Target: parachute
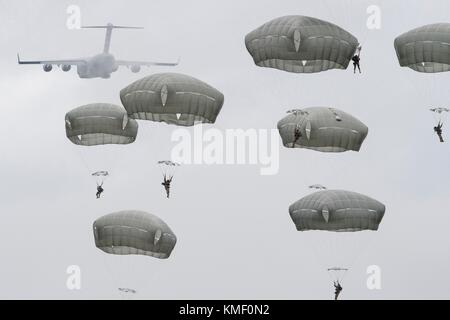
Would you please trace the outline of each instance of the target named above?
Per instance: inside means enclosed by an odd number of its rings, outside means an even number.
[[[108,176],[108,172],[106,171],[99,171],[92,173],[92,176]]]
[[[310,185],[309,188],[314,189],[325,190],[326,188],[325,186],[318,184],[312,184],[314,185]]]
[[[409,31],[399,36],[395,39],[394,44],[400,66],[404,67],[408,67],[417,72],[430,73],[434,73],[450,71],[450,23],[438,23],[423,26]]]
[[[169,160],[162,160],[157,162],[157,163],[160,167],[163,175],[164,176],[170,179],[174,175],[176,167],[180,166],[180,164]]]
[[[167,259],[170,255],[175,246],[177,239],[175,235],[167,225],[159,218],[151,214],[142,211],[130,210],[112,213],[104,216],[96,220],[93,225],[95,243],[96,247],[105,252],[110,254],[121,255],[127,255],[132,254],[149,256],[161,259]]]
[[[129,118],[125,111],[122,107],[110,104],[102,103],[95,103],[86,105],[73,109],[66,114],[65,119],[66,136],[71,142],[77,145],[92,146],[110,144],[128,144],[135,141],[138,129],[138,125],[136,121]]]
[[[160,160],[162,161],[158,161],[158,166],[159,164],[164,179],[162,183],[166,192],[167,198],[171,197],[170,196],[170,189],[172,181],[172,179],[174,175],[176,167],[181,166],[177,163],[173,162],[169,160]]]
[[[373,233],[378,229],[385,212],[385,205],[367,196],[355,192],[340,190],[321,190],[306,196],[290,205],[289,213],[298,231],[302,231],[302,241],[307,243],[314,247],[319,262],[334,281],[341,281],[354,262],[356,255],[362,251]]]
[[[96,180],[97,185],[102,185],[103,183],[109,175],[108,171],[98,171],[91,174]]]
[[[449,108],[437,107],[439,108],[430,108],[430,111],[440,114],[442,114],[444,112],[449,112],[450,110]]]
[[[336,25],[316,18],[297,15],[276,18],[264,24],[246,35],[245,40],[246,47],[257,66],[273,68],[289,72],[300,73],[314,73],[334,69],[346,69],[359,44],[357,39],[348,32]]]
[[[119,288],[117,289],[121,292],[133,294],[136,294],[137,292],[136,290],[129,288]]]
[[[286,113],[290,114],[299,115],[307,115],[308,113],[308,112],[301,109],[290,109],[292,110],[288,110]]]
[[[447,114],[450,110],[450,109],[442,107],[438,107],[434,108],[430,108],[430,112],[431,110],[435,119],[435,123],[434,130],[437,135],[438,135],[440,142],[444,142],[443,134],[443,130],[442,128],[444,124],[444,119]]]
[[[169,160],[160,160],[162,161],[158,161],[158,164],[162,165],[171,166],[179,166],[179,164],[171,161]]]
[[[298,109],[288,111],[289,114],[278,122],[278,128],[284,147],[292,147],[305,148],[323,152],[342,152],[350,150],[359,151],[362,144],[368,133],[368,127],[351,115],[335,108],[319,107],[310,107],[312,108]]]
[[[142,296],[160,271],[164,270],[164,265],[160,262],[169,258],[177,242],[176,236],[166,223],[156,216],[143,211],[131,210],[125,210],[112,213],[102,216],[93,222],[93,232],[96,247],[107,254],[102,255],[106,271],[111,275],[111,283],[114,287],[114,292],[118,293],[123,299],[133,299],[138,296]],[[148,259],[149,256],[158,259]]]
[[[137,137],[138,127],[137,121],[129,118],[124,108],[116,105],[104,103],[95,103],[82,106],[74,109],[68,112],[65,117],[65,126],[67,138],[75,145],[74,149],[86,167],[91,176],[96,181],[97,185],[101,185],[110,174],[116,161],[120,158],[119,153],[123,146],[133,143]]]
[[[400,66],[409,68],[415,71],[428,74],[426,80],[424,78],[419,84],[421,88],[420,93],[426,95],[426,100],[432,105],[441,105],[448,102],[442,102],[442,96],[435,93],[447,90],[446,86],[447,80],[442,78],[449,74],[441,74],[450,70],[450,23],[437,23],[416,28],[405,33],[399,36],[395,39],[394,44]],[[434,130],[439,137],[440,141],[444,142],[442,135],[443,118],[449,109],[441,107],[434,107],[429,110],[433,112],[436,124]]]
[[[197,79],[183,74],[171,73],[158,73],[138,80],[121,90],[120,94],[121,100],[130,117],[136,119],[147,120],[182,126],[191,126],[198,122],[205,123],[214,123],[222,107],[224,100],[223,94],[211,86]]]
[[[330,276],[333,280],[337,280],[340,284],[344,278],[346,274],[349,269],[348,268],[336,267],[330,267],[332,268],[327,268],[327,270],[330,274]]]
[[[444,122],[445,119],[450,110],[449,108],[441,107],[436,107],[434,108],[430,108],[429,110],[434,113],[433,114],[436,123],[440,123]]]
[[[379,202],[364,195],[354,192],[339,190],[325,190],[316,192],[301,199],[296,202],[289,207],[289,212],[295,224],[298,231],[317,230],[346,232],[368,230],[377,230],[385,211],[385,206]]]

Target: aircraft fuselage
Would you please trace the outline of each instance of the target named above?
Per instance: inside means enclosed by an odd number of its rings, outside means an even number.
[[[89,58],[87,58],[85,63],[77,65],[77,72],[80,78],[109,78],[112,72],[117,71],[118,67],[116,64],[116,61],[113,55],[108,53],[102,53]]]

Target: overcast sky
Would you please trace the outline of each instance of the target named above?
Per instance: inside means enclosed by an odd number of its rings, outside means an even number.
[[[0,280],[0,298],[119,299],[118,285],[139,288],[138,298],[166,299],[331,299],[333,289],[324,267],[315,257],[313,244],[295,228],[288,214],[288,206],[311,192],[307,185],[319,183],[331,188],[358,191],[386,204],[385,216],[372,240],[353,265],[344,282],[343,299],[450,298],[450,240],[449,142],[441,145],[433,131],[434,121],[429,106],[449,106],[448,87],[450,74],[424,75],[399,66],[393,45],[395,36],[426,23],[448,22],[449,1],[352,0],[330,1],[283,0],[279,1],[166,1],[50,1],[0,0],[0,65],[0,86],[3,121],[0,127],[0,213],[2,218]],[[95,200],[95,184],[72,144],[65,136],[64,114],[72,108],[94,102],[120,103],[119,91],[135,80],[156,72],[176,72],[188,74],[209,83],[224,94],[225,102],[215,124],[207,126],[222,130],[235,128],[273,129],[288,109],[315,106],[335,107],[353,115],[369,126],[369,133],[360,151],[335,154],[280,147],[280,169],[277,175],[262,176],[257,165],[185,165],[178,168],[173,184],[173,197],[167,201],[161,184],[161,174],[155,162],[170,151],[170,132],[177,127],[140,120],[138,140],[125,151],[107,182],[103,199]],[[255,66],[244,45],[244,35],[270,20],[283,15],[307,15],[336,23],[357,37],[363,46],[361,66],[364,74],[355,76],[351,69],[329,71],[316,74],[296,74]],[[163,219],[177,235],[178,242],[169,260],[162,260],[146,257],[119,257],[105,254],[94,246],[92,222],[103,214],[126,209],[138,209],[153,213]],[[160,60],[181,60],[180,66],[143,69],[137,75],[123,68],[107,79],[79,79],[75,70],[65,73],[58,69],[45,74],[40,66],[18,66],[16,52],[24,59],[55,59],[83,57],[98,53],[103,49],[104,30],[69,30],[66,26],[68,5],[80,6],[82,24],[113,24],[143,26],[145,30],[117,30],[113,32],[111,50],[119,59]],[[366,267],[374,264],[380,266],[382,273],[382,290],[368,290],[366,286]],[[82,290],[68,290],[66,268],[70,265],[79,265],[82,273]],[[381,30],[368,30],[366,7],[373,4],[381,7]],[[444,137],[450,140],[450,128],[444,124]]]

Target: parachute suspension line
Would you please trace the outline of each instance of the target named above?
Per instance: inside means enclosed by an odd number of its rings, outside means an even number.
[[[308,243],[312,243],[312,249],[317,263],[324,272],[334,281],[338,280],[337,277],[341,280],[345,280],[348,273],[354,266],[363,253],[367,251],[368,248],[374,239],[375,232],[369,231],[347,232],[335,232],[331,231],[323,234],[315,233],[316,238],[309,239]],[[340,272],[336,272],[332,270],[334,268],[347,269]]]
[[[133,288],[132,284],[130,280],[130,276],[135,276],[138,274],[135,269],[136,269],[135,261],[133,261],[136,257],[132,255],[126,256],[128,255],[120,255],[112,258],[117,258],[113,260],[118,260],[117,263],[119,265],[120,279],[119,284],[121,284],[114,289],[119,291],[121,295],[123,300],[131,300],[131,294],[135,294],[128,291],[129,289],[136,290],[136,288]]]
[[[82,147],[80,146],[74,146],[75,148],[73,151],[73,152],[80,161],[89,175],[92,177],[92,174],[94,170],[95,169],[91,168],[88,162],[82,155],[83,151],[80,149],[78,150],[76,149]],[[98,182],[96,179],[96,183],[98,184]],[[101,183],[103,183],[103,178],[102,181]],[[86,147],[84,148],[88,148],[90,147]]]
[[[132,299],[132,293],[123,289],[135,289],[130,287],[130,283],[127,279],[132,275],[135,276],[138,274],[135,269],[136,264],[131,261],[134,257],[125,255],[111,256],[104,253],[102,259],[104,265],[111,280],[113,288],[114,295],[118,295],[121,300],[128,300]]]
[[[141,121],[142,124],[140,130],[141,130],[140,135],[140,144],[143,144],[143,150],[145,150],[144,156],[149,158],[149,160],[152,164],[156,163],[159,159],[160,155],[159,144],[157,143],[161,140],[160,137],[161,136],[158,122],[155,126],[149,125],[143,121]],[[152,167],[150,167],[150,171],[146,173],[152,177],[154,172]],[[161,174],[163,175],[162,169]]]
[[[117,289],[120,285],[120,283],[116,275],[111,268],[107,260],[106,254],[105,254],[103,255],[102,256],[102,261],[109,275],[110,279],[112,279],[112,283],[113,289],[114,294],[117,294]],[[123,295],[122,292],[119,292],[119,296],[123,299]]]
[[[328,268],[327,264],[325,260],[322,256],[320,256],[319,252],[321,252],[321,248],[318,249],[320,250],[315,249],[311,250],[313,253],[314,254],[317,265],[319,266],[321,270],[323,270],[327,272],[328,276],[330,276],[328,272],[326,271]],[[317,245],[316,241],[315,244]],[[320,247],[319,245],[318,247]]]
[[[424,90],[426,95],[425,98],[427,102],[429,102],[428,108],[439,108],[448,107],[449,100],[441,98],[441,93],[446,91],[446,86],[440,85],[440,83],[447,83],[444,78],[448,75],[445,73],[431,73],[429,74],[424,74],[424,76],[430,76],[425,80],[428,80]],[[434,113],[438,117],[434,117],[439,121],[443,117],[442,113]]]
[[[167,176],[166,175],[160,165],[158,165],[159,168],[163,177]]]
[[[148,263],[151,263],[152,265],[152,271],[150,275],[144,278],[145,279],[141,282],[144,282],[144,286],[147,288],[151,288],[155,287],[152,285],[156,282],[156,278],[160,276],[161,270],[161,266],[159,269],[158,267],[154,265],[158,262],[156,261],[152,261]],[[151,298],[158,298],[156,297],[148,297]],[[153,290],[152,293],[154,292]]]
[[[159,123],[156,130],[157,132],[157,138],[159,138],[155,140],[156,146],[155,145],[156,153],[155,152],[156,157],[153,161],[153,163],[157,163],[158,166],[161,173],[163,177],[165,176],[168,178],[170,178],[168,174],[167,175],[167,171],[163,170],[162,165],[158,163],[161,159],[161,158],[165,159],[169,159],[170,155],[166,154],[163,155],[163,150],[164,146],[168,146],[169,144],[169,140],[171,139],[165,139],[167,138],[163,133],[165,130],[169,125],[167,125],[163,123]]]
[[[343,249],[338,247],[337,242],[334,240],[336,236],[333,231],[332,241],[327,241],[323,242],[319,241],[314,241],[315,248],[312,250],[316,259],[316,262],[321,270],[326,273],[329,278],[331,282],[339,281],[341,284],[344,279],[347,272],[350,268],[349,264],[344,265],[338,260],[336,256],[338,251]],[[341,274],[330,270],[335,268],[347,269]],[[324,257],[323,253],[331,253],[331,256]]]
[[[128,257],[124,256],[125,260],[126,260],[126,270],[131,273],[129,274],[135,276],[139,274],[137,266],[138,262],[139,264],[138,258],[140,258],[141,257],[132,255],[132,257]],[[135,290],[135,292],[128,292],[124,291],[128,300],[131,300],[131,296],[141,292],[141,287],[137,288],[137,284],[129,282],[127,282],[127,284],[126,288],[129,289]],[[127,258],[132,258],[130,259],[126,259]]]
[[[91,167],[89,165],[87,161],[81,154],[82,153],[75,149],[74,148],[74,152],[76,155],[81,161],[81,162],[87,171],[91,174],[93,171]],[[75,148],[79,148],[79,146],[74,146]]]
[[[341,285],[349,270],[349,268],[341,267],[329,267],[331,268],[327,268],[327,272],[330,278],[333,282],[338,281]]]

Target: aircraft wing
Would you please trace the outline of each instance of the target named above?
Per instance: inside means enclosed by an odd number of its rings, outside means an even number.
[[[20,64],[39,64],[60,65],[77,65],[81,64],[86,63],[86,60],[82,59],[76,59],[56,60],[26,60],[28,61],[21,60],[19,54],[17,56],[19,65]]]
[[[116,64],[120,66],[125,66],[129,67],[138,65],[141,66],[175,66],[179,64],[179,58],[178,61],[174,62],[158,62],[138,61],[134,61],[120,60],[116,60]]]

